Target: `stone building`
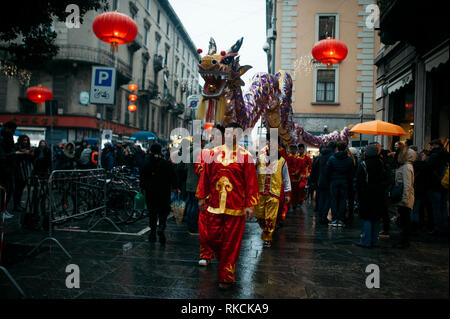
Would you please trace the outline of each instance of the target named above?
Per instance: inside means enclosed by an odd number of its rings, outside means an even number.
[[[342,129],[346,126],[359,123],[361,119],[361,97],[364,92],[364,98],[362,103],[363,121],[375,120],[375,74],[374,59],[379,49],[379,39],[374,29],[366,23],[372,11],[366,9],[369,5],[374,4],[374,0],[336,1],[322,0],[284,0],[280,1],[266,0],[266,15],[267,43],[264,48],[268,55],[269,72],[276,73],[279,69],[291,73],[294,82],[293,95],[294,120],[312,134],[318,135]],[[345,60],[329,68],[313,60],[311,53],[312,48],[316,42],[329,37],[344,41],[348,48],[348,54]],[[374,137],[370,135],[363,135],[363,145],[372,141]],[[351,139],[352,146],[359,146],[359,138]]]
[[[133,18],[138,27],[138,34],[133,42],[119,46],[117,65],[117,89],[115,93],[115,104],[106,106],[103,114],[104,128],[113,130],[113,140],[127,140],[133,133],[143,130],[153,131],[162,141],[169,141],[171,129],[182,126],[186,127],[192,116],[191,111],[185,107],[188,95],[199,93],[197,65],[199,59],[195,46],[177,15],[167,0],[109,0],[110,10],[116,10]],[[114,56],[108,44],[101,41],[93,33],[92,22],[101,12],[90,11],[84,17],[80,28],[68,28],[64,22],[54,22],[54,29],[58,34],[56,42],[60,50],[46,70],[30,70],[32,74],[30,86],[40,84],[52,90],[54,99],[39,107],[25,98],[26,87],[21,85],[13,78],[3,77],[0,81],[0,123],[15,119],[21,131],[35,137],[44,136],[49,140],[48,130],[50,125],[50,109],[53,114],[53,142],[81,140],[86,137],[98,137],[100,112],[100,106],[92,104],[83,105],[80,99],[80,93],[90,91],[92,66],[114,66]],[[138,84],[137,111],[128,112],[129,83]]]
[[[426,148],[432,139],[440,138],[448,149],[449,128],[448,124],[449,114],[449,37],[448,18],[446,8],[447,1],[424,1],[412,0],[407,2],[394,0],[377,1],[380,8],[380,29],[381,49],[375,61],[377,68],[376,96],[377,118],[400,125],[408,132],[408,136],[396,137],[384,137],[384,142],[389,148],[398,140],[410,139],[419,149]]]

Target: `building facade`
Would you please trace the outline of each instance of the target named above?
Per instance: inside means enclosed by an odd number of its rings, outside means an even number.
[[[188,95],[199,93],[197,65],[199,59],[196,48],[175,12],[167,0],[113,0],[109,2],[110,10],[116,10],[133,18],[138,27],[138,34],[133,42],[119,46],[117,56],[117,88],[115,94],[115,104],[105,106],[103,115],[104,129],[112,129],[113,139],[126,141],[133,133],[143,130],[154,132],[162,141],[170,141],[170,132],[177,127],[186,127],[192,117],[191,111],[185,106]],[[80,93],[90,91],[92,66],[114,66],[115,58],[108,44],[101,41],[93,33],[92,22],[101,12],[90,11],[84,17],[80,28],[68,28],[64,22],[54,22],[54,29],[57,33],[56,42],[60,50],[46,70],[29,70],[32,74],[30,86],[41,84],[53,91],[53,99],[40,107],[25,98],[26,87],[21,85],[13,78],[2,77],[0,81],[0,123],[15,119],[22,133],[37,134],[50,130],[50,112],[53,120],[53,143],[80,140],[87,137],[99,137],[100,105],[81,102]],[[130,83],[137,83],[138,89],[137,111],[133,112],[128,111],[130,92],[127,87]],[[44,134],[48,140],[50,135]]]
[[[268,55],[269,72],[273,73],[282,70],[289,72],[293,79],[293,98],[294,120],[312,134],[318,135],[342,130],[346,126],[359,123],[361,119],[361,108],[364,121],[375,119],[375,73],[374,60],[379,48],[379,39],[374,29],[369,27],[366,22],[371,12],[366,10],[367,6],[374,4],[374,0],[339,1],[321,0],[312,1],[304,0],[285,0],[279,1],[267,0],[267,44],[265,48]],[[348,54],[345,60],[330,67],[313,60],[311,53],[312,48],[316,42],[329,37],[344,41],[348,48]],[[363,145],[372,141],[374,137],[370,135],[363,135]],[[359,146],[360,138],[352,138],[351,146]]]
[[[390,147],[398,140],[410,139],[419,149],[426,148],[431,140],[440,138],[448,150],[449,125],[448,127],[449,111],[449,38],[448,19],[446,11],[441,9],[448,3],[444,1],[425,2],[415,0],[407,1],[386,0],[378,2],[381,14],[380,19],[380,30],[381,48],[375,61],[377,66],[376,99],[376,113],[377,119],[388,121],[402,126],[409,135],[400,137],[384,137],[384,143]]]

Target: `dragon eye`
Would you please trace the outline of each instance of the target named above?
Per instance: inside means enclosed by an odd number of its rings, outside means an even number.
[[[202,60],[200,58],[199,63],[200,64],[202,64]]]
[[[217,64],[217,62],[214,58],[211,62],[213,64]]]

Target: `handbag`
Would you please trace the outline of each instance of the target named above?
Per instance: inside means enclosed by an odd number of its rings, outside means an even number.
[[[141,192],[139,192],[135,195],[134,200],[134,210],[143,210],[147,209],[145,197],[143,193]]]
[[[404,183],[401,183],[397,185],[393,185],[389,186],[388,191],[388,196],[393,203],[399,202],[402,198],[404,185],[402,184]]]
[[[180,226],[182,223],[183,218],[185,210],[186,202],[182,200],[179,193],[178,193],[174,196],[175,198],[176,199],[172,201],[171,206],[177,225],[178,226]]]

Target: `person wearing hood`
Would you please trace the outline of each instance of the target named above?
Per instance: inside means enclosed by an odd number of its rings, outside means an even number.
[[[413,164],[416,159],[416,152],[406,147],[403,147],[398,154],[398,167],[395,172],[395,186],[403,185],[403,188],[401,200],[395,204],[397,207],[399,215],[401,232],[400,238],[400,242],[395,245],[396,248],[409,248],[409,238],[411,230],[411,222],[410,217],[411,211],[414,205],[414,171]]]
[[[332,221],[328,224],[331,226],[337,226],[341,227],[344,226],[345,213],[346,211],[349,189],[352,185],[354,170],[353,160],[347,155],[347,144],[340,140],[337,144],[337,151],[328,159],[326,167],[326,173],[330,183],[331,206],[332,212]]]
[[[69,142],[64,145],[63,152],[57,156],[56,170],[71,170],[75,168],[75,147],[74,143],[70,142]]]
[[[312,169],[315,170],[314,175],[317,174],[317,186],[318,208],[318,216],[319,224],[323,225],[328,224],[328,213],[331,206],[330,191],[329,181],[326,172],[326,166],[329,159],[335,151],[336,145],[336,141],[330,141],[327,146],[323,146],[320,152],[320,154],[316,163],[316,167]]]
[[[427,163],[427,167],[430,174],[429,182],[427,186],[428,190],[428,197],[431,204],[433,215],[434,225],[434,229],[431,234],[436,235],[442,235],[445,231],[446,221],[448,221],[448,210],[447,206],[448,194],[448,189],[445,189],[441,183],[442,178],[449,163],[449,154],[443,146],[442,142],[438,139],[430,141],[431,151]]]
[[[355,189],[358,193],[359,207],[359,215],[363,223],[363,229],[360,242],[356,245],[366,248],[377,247],[379,246],[378,238],[379,234],[379,221],[384,208],[384,204],[383,200],[388,183],[388,176],[389,172],[385,170],[384,165],[379,156],[379,150],[376,145],[370,145],[365,148],[364,157],[360,162],[358,166],[355,178]]]
[[[106,143],[102,151],[101,156],[101,166],[107,171],[111,171],[114,167],[115,165],[115,161],[114,150],[111,143]]]
[[[30,143],[30,138],[26,135],[20,135],[15,146],[16,151],[15,160],[15,165],[14,192],[14,211],[22,211],[25,209],[20,205],[23,191],[28,181],[32,174],[33,170],[33,156]]]
[[[40,176],[44,177],[48,177],[49,173],[51,169],[51,151],[47,144],[45,140],[40,140],[38,148],[34,149],[33,155],[34,159],[34,168],[36,173]]]

